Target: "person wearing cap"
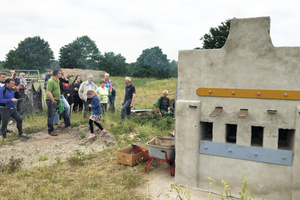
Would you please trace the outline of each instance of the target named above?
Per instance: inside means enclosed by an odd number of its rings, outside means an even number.
[[[20,97],[18,90],[20,89],[17,87],[15,87],[15,83],[13,79],[9,78],[5,80],[5,86],[0,89],[0,110],[2,121],[1,132],[3,141],[6,141],[7,135],[6,137],[7,129],[7,125],[10,117],[11,117],[16,120],[18,132],[19,132],[18,137],[27,139],[30,137],[29,136],[22,132],[22,119],[15,106],[17,102]]]

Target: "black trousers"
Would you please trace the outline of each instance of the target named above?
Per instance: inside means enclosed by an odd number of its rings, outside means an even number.
[[[78,96],[73,96],[74,103],[73,108],[73,112],[77,112],[79,106],[79,112],[81,112],[83,108],[83,102],[81,98],[77,95]]]
[[[86,118],[87,116],[88,111],[89,113],[89,105],[88,107],[89,103],[87,101],[83,101],[84,106],[83,117]]]
[[[94,133],[93,123],[93,121],[95,125],[96,124],[98,128],[99,126],[100,130],[103,130],[103,127],[100,125],[101,124],[90,119],[89,120],[89,124],[91,133]]]
[[[10,117],[11,117],[16,120],[17,124],[17,127],[19,134],[22,134],[22,119],[16,108],[0,108],[1,117],[2,121],[1,132],[4,137],[5,138],[6,138],[7,126]]]

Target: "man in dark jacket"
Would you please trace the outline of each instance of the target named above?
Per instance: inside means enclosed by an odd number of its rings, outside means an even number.
[[[7,126],[9,118],[11,117],[16,120],[17,124],[17,128],[19,133],[18,137],[22,137],[28,139],[28,135],[24,134],[22,131],[22,119],[15,106],[16,103],[20,97],[18,90],[20,88],[16,87],[15,88],[15,83],[13,79],[9,78],[5,80],[5,86],[0,89],[0,109],[2,121],[1,132],[3,141],[6,141],[6,138]]]

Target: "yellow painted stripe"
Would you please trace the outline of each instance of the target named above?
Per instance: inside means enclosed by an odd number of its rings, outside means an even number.
[[[275,99],[294,100],[300,100],[300,91],[288,90],[269,90],[249,89],[240,89],[220,88],[199,88],[196,90],[196,94],[200,96],[224,97],[247,98],[268,99]]]

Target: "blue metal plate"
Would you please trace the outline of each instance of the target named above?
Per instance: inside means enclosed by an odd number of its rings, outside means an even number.
[[[282,150],[265,148],[259,147],[248,146],[238,145],[226,143],[221,143],[208,141],[200,140],[200,153],[203,154],[218,156],[233,158],[239,159],[248,160],[259,162],[269,163],[283,165],[292,166],[293,151]]]

